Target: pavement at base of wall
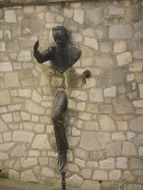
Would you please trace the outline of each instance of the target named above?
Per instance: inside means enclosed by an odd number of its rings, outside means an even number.
[[[0,190],[58,190],[62,189],[59,187],[54,187],[42,185],[30,183],[21,182],[19,181],[6,179],[4,178],[0,178]],[[72,190],[74,189],[69,189],[68,187],[68,190]]]

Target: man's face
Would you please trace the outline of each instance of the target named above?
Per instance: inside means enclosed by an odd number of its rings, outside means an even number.
[[[64,48],[67,43],[67,38],[65,34],[62,30],[58,30],[54,36],[54,39],[58,47],[63,48]]]

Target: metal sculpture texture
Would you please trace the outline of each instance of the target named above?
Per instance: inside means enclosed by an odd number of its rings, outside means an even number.
[[[66,28],[62,26],[57,26],[52,29],[53,37],[57,45],[49,47],[48,49],[41,53],[38,49],[39,45],[39,41],[36,42],[33,47],[34,51],[33,55],[40,64],[49,60],[53,61],[52,62],[53,69],[62,74],[74,64],[80,58],[81,54],[81,50],[80,50],[74,46],[70,42],[68,32]],[[68,143],[66,135],[65,124],[65,113],[67,109],[68,100],[67,97],[65,90],[59,90],[56,95],[53,108],[52,116],[52,120],[53,122],[56,141],[57,148],[58,152],[58,168],[62,176],[62,190],[66,190],[65,175],[66,174],[65,169],[66,159],[68,147]],[[86,78],[90,77],[90,72],[91,71],[87,70],[83,72],[82,77],[82,81],[85,82]]]

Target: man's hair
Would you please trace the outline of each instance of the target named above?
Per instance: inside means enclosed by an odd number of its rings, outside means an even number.
[[[67,29],[63,26],[57,26],[52,28],[53,37],[55,38],[56,35],[58,31],[62,31],[65,35],[68,40],[69,36]]]

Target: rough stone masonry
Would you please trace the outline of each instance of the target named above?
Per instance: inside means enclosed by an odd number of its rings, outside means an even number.
[[[86,69],[92,70],[92,77],[88,80],[86,85],[76,88],[71,84],[68,109],[67,134],[70,147],[68,152],[67,179],[67,186],[82,190],[110,190],[143,190],[143,0],[138,0],[110,1],[106,1],[85,1],[62,3],[53,3],[41,6],[36,5],[7,7],[0,8],[0,114],[0,168],[8,172],[10,178],[19,179],[25,181],[49,184],[60,185],[60,177],[57,171],[57,157],[55,147],[55,141],[52,123],[51,122],[51,112],[53,104],[53,98],[57,87],[62,86],[63,80],[61,76],[53,72],[49,62],[39,66],[33,57],[33,45],[39,38],[41,50],[46,48],[53,43],[51,28],[57,25],[63,25],[71,31],[73,43],[78,44],[82,51],[81,59],[75,64],[74,69],[80,74]]]

